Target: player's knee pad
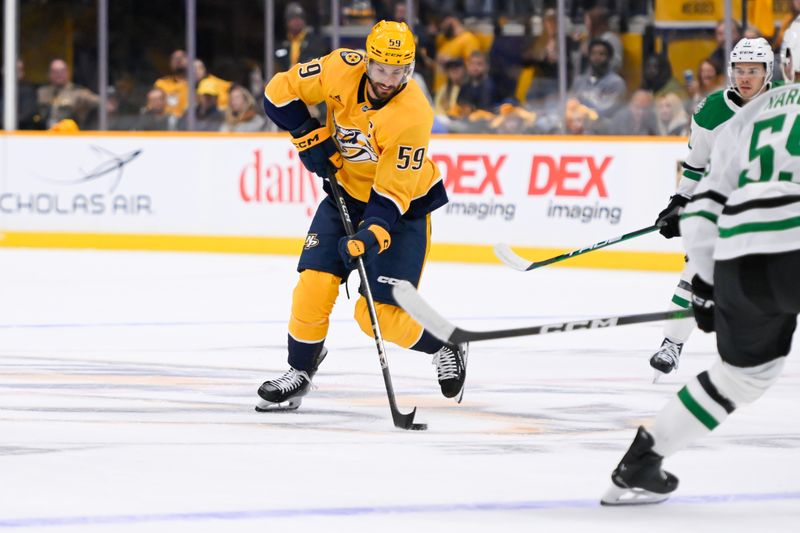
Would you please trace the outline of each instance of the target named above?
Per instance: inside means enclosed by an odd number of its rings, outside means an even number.
[[[422,326],[398,306],[383,303],[375,302],[376,311],[382,335],[384,339],[405,348],[410,348],[418,341],[422,333]],[[362,331],[369,336],[373,336],[372,325],[365,297],[360,297],[356,303],[354,316]]]
[[[768,389],[772,386],[781,373],[785,363],[785,357],[781,357],[767,363],[754,367],[737,367],[718,360],[708,371],[709,378],[720,393],[731,401],[735,406],[739,406],[750,403],[756,400]]]
[[[294,290],[289,329],[290,335],[301,342],[319,342],[326,337],[329,325],[329,317],[338,295],[341,278],[329,273],[308,269],[301,272],[299,280]]]

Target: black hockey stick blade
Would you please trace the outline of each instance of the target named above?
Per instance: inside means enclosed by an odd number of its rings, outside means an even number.
[[[494,253],[503,263],[510,267],[520,271],[528,271],[593,251],[646,234],[650,233],[659,229],[664,224],[656,224],[626,234],[601,241],[588,246],[537,262],[530,261],[520,256],[513,251],[510,246],[504,243],[497,243],[494,247]]]
[[[427,430],[427,424],[423,423],[415,423],[413,422],[416,412],[416,407],[409,413],[405,414],[401,413],[398,409],[392,409],[392,414],[394,425],[399,428],[409,430],[422,431]]]
[[[509,329],[482,331],[472,331],[459,328],[447,320],[425,301],[419,294],[412,284],[406,281],[402,281],[393,287],[393,295],[402,308],[434,336],[446,342],[454,344],[479,341],[582,330],[604,328],[672,319],[687,318],[693,316],[692,310],[681,310],[589,319]]]

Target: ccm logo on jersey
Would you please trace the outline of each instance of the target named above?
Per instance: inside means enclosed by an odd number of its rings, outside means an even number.
[[[559,158],[541,155],[536,155],[532,160],[529,183],[528,195],[544,195],[553,190],[556,196],[569,196],[586,197],[594,190],[600,198],[608,196],[603,176],[613,159],[610,155],[605,157],[598,163],[593,156],[563,156]]]
[[[378,276],[377,280],[380,284],[381,283],[392,285],[397,285],[402,281],[398,279],[385,276]]]

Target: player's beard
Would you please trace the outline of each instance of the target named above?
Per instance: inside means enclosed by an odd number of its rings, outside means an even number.
[[[399,86],[390,87],[389,89],[381,89],[379,85],[375,83],[367,76],[368,81],[372,94],[378,102],[383,103],[387,101],[395,95],[399,91]]]

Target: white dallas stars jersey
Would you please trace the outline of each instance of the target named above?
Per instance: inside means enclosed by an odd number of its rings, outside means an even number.
[[[749,255],[787,252],[800,249],[800,85],[794,84],[771,90],[751,102],[730,120],[715,142],[711,157],[709,174],[699,183],[681,218],[681,229],[687,254],[704,280],[713,282],[713,260],[724,260]]]

